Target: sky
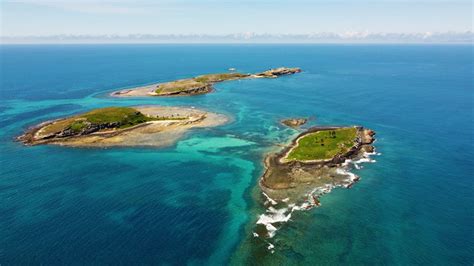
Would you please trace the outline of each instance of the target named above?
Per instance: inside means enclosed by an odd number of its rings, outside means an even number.
[[[236,33],[301,34],[324,32],[370,32],[403,33],[428,32],[446,32],[450,31],[461,32],[472,31],[472,18],[473,8],[471,0],[268,0],[259,1],[239,0],[156,0],[117,0],[113,1],[89,0],[0,0],[1,36],[41,36],[65,34],[71,35],[138,34],[228,34]]]

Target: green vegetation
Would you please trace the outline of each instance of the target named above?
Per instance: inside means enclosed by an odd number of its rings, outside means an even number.
[[[80,121],[75,121],[70,124],[69,126],[72,131],[76,133],[78,133],[82,131],[83,129],[87,127],[87,125],[84,120],[78,120]]]
[[[227,80],[237,79],[242,78],[248,77],[248,74],[234,73],[222,73],[218,74],[211,74],[199,76],[194,78],[178,80],[170,82],[159,84],[156,89],[154,93],[161,94],[171,94],[209,86],[213,83],[220,82]]]
[[[206,86],[208,84],[206,83],[200,82],[193,79],[182,79],[184,80],[179,80],[160,84],[155,91],[155,93],[160,94],[170,94],[189,90]]]
[[[84,129],[91,125],[108,125],[109,128],[125,128],[149,121],[156,120],[161,120],[165,119],[161,117],[157,118],[145,116],[145,115],[133,108],[127,107],[107,107],[109,108],[104,108],[93,110],[84,114],[60,120],[43,128],[43,133],[48,134],[57,133],[69,128],[75,133],[79,133]],[[173,119],[181,119],[179,118],[170,118]]]
[[[210,74],[199,76],[193,79],[199,82],[210,83],[219,82],[231,79],[235,79],[242,78],[249,76],[248,74],[234,73],[222,73],[218,74]]]
[[[298,160],[302,161],[309,160],[315,160],[332,159],[335,155],[347,152],[356,143],[354,143],[357,136],[357,130],[354,126],[350,128],[343,128],[332,130],[325,130],[307,134],[298,140],[298,145],[291,150],[287,157],[288,160]]]
[[[121,129],[123,128],[136,125],[145,122],[149,121],[153,119],[146,116],[140,112],[133,108],[127,107],[107,107],[109,108],[104,108],[93,110],[80,116],[79,118],[83,118],[84,120],[93,124],[102,124],[117,123]]]

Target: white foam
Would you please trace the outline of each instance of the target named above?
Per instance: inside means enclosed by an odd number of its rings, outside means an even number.
[[[350,181],[354,181],[354,180],[358,179],[358,176],[351,172],[347,170],[342,168],[338,168],[337,170],[336,168],[336,173],[342,175],[346,175]]]
[[[265,226],[267,230],[269,238],[273,238],[275,236],[277,229],[277,228],[270,223],[266,223],[268,224],[265,224]]]
[[[266,197],[267,201],[265,203],[269,202],[270,204],[275,205],[277,204],[277,202],[269,197],[265,192],[262,192],[262,194]]]
[[[285,223],[289,221],[290,220],[293,209],[286,208],[276,209],[273,207],[269,207],[266,211],[266,213],[260,215],[257,224],[264,224],[268,232],[268,236],[271,238],[274,236],[277,229],[273,224],[276,223]]]
[[[269,244],[267,248],[267,249],[272,250],[270,249],[274,249],[274,245],[270,243]]]

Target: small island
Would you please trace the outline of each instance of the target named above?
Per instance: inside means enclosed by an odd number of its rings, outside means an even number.
[[[293,128],[297,128],[307,123],[308,119],[306,118],[289,118],[287,119],[281,120],[281,123],[286,126]]]
[[[333,182],[331,171],[327,171],[326,175],[321,174],[322,169],[334,167],[343,163],[348,159],[354,158],[366,152],[373,152],[374,148],[371,144],[373,144],[375,132],[361,127],[356,126],[352,127],[314,127],[299,135],[291,142],[291,144],[278,153],[268,155],[265,161],[266,170],[262,178],[260,183],[263,189],[276,196],[276,198],[281,198],[280,193],[272,193],[276,190],[287,189],[293,189],[310,184],[320,184],[328,182]]]
[[[265,171],[259,183],[263,193],[263,200],[268,208],[265,214],[262,214],[257,222],[257,226],[254,233],[258,236],[273,237],[278,226],[287,221],[294,210],[308,209],[319,205],[319,197],[323,194],[328,193],[333,187],[344,187],[349,188],[360,178],[346,169],[349,162],[368,161],[368,155],[374,152],[373,144],[375,132],[359,126],[343,127],[336,126],[334,127],[313,127],[295,137],[283,150],[267,155],[264,162]]]
[[[225,81],[254,78],[276,78],[280,76],[293,74],[301,72],[301,68],[293,68],[282,67],[254,74],[234,73],[236,72],[203,75],[192,78],[177,80],[164,83],[160,83],[118,91],[111,93],[111,96],[120,97],[152,96],[186,96],[204,94],[213,91],[213,84]]]
[[[92,110],[88,112],[65,118],[44,122],[29,129],[16,139],[27,145],[52,144],[69,146],[88,147],[127,146],[164,146],[171,145],[188,130],[195,127],[209,127],[221,125],[227,122],[227,116],[204,111],[193,108],[152,106],[140,106],[138,107],[109,107]]]

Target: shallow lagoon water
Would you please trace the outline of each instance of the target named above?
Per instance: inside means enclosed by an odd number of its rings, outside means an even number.
[[[473,219],[473,111],[472,46],[310,45],[79,45],[41,46],[1,46],[0,159],[0,264],[140,263],[187,264],[220,264],[230,262],[287,263],[309,265],[317,263],[388,264],[472,264],[474,251],[472,223]],[[313,125],[362,125],[377,131],[377,162],[355,171],[362,179],[350,189],[337,189],[321,198],[322,206],[307,212],[299,212],[276,234],[276,253],[249,259],[242,246],[256,215],[253,193],[262,170],[262,160],[265,153],[286,142],[296,132],[279,125],[278,120],[291,116],[314,116]],[[193,106],[231,115],[233,122],[221,127],[193,130],[174,146],[162,149],[139,148],[75,149],[52,146],[25,147],[11,140],[27,127],[41,121],[109,105],[141,105],[146,104]],[[278,66],[300,66],[305,72],[296,75],[270,80],[244,80],[218,84],[214,93],[192,97],[120,99],[108,98],[106,92],[121,88],[227,70],[232,66],[243,72],[255,72]]]

